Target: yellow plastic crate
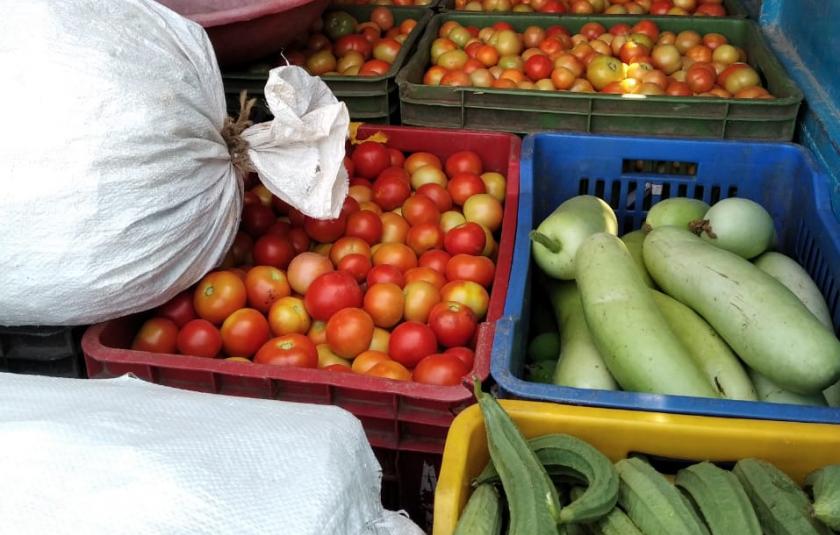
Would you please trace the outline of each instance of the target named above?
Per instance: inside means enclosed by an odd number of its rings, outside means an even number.
[[[840,426],[830,425],[689,416],[673,414],[600,409],[535,402],[502,400],[501,404],[528,438],[551,433],[566,433],[585,440],[600,450],[614,462],[635,453],[686,461],[700,461],[733,462],[746,457],[758,457],[773,463],[801,484],[808,473],[827,464],[840,463]],[[435,496],[433,535],[449,535],[453,533],[462,510],[471,492],[470,481],[479,474],[489,460],[484,423],[479,407],[474,404],[456,416],[447,436],[442,466]]]

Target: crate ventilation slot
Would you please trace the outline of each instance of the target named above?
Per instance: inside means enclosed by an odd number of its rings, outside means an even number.
[[[629,173],[638,173],[693,177],[697,175],[698,164],[695,162],[656,160],[622,159],[622,172],[626,174]]]

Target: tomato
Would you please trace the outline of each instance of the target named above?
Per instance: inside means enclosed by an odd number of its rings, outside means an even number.
[[[341,309],[351,307],[358,308],[362,306],[363,298],[362,291],[354,278],[347,273],[339,271],[324,273],[314,280],[309,287],[304,297],[304,301],[307,312],[315,319],[325,321]]]
[[[477,174],[467,172],[457,174],[450,180],[447,186],[447,191],[450,195],[454,203],[459,206],[463,205],[470,196],[478,194],[486,193],[486,187],[480,176]]]
[[[418,267],[428,267],[442,274],[445,274],[447,265],[452,255],[441,249],[435,249],[433,250],[429,250],[422,254],[418,260]]]
[[[305,67],[309,73],[316,76],[325,74],[334,71],[337,66],[337,60],[334,54],[329,50],[323,50],[316,52],[307,58]]]
[[[198,284],[193,295],[193,305],[199,317],[217,325],[221,324],[227,317],[235,311],[245,306],[247,297],[245,284],[238,276],[228,271],[216,271],[208,274]]]
[[[691,96],[692,92],[690,88],[687,83],[683,82],[675,81],[671,81],[665,90],[665,94],[673,96]]]
[[[504,202],[506,194],[506,180],[504,176],[497,172],[485,172],[480,177],[485,185],[486,191],[500,202]]]
[[[733,95],[735,99],[736,98],[757,99],[772,99],[773,97],[767,90],[759,86],[752,86],[741,89]]]
[[[351,52],[355,52],[361,55],[364,61],[370,58],[372,50],[372,45],[362,35],[356,34],[343,36],[335,42],[333,52],[339,57],[345,56]],[[351,171],[349,168],[348,173]]]
[[[386,264],[375,266],[374,265],[368,273],[366,280],[369,287],[375,284],[382,283],[392,283],[402,288],[405,283],[403,272],[398,268],[394,266]]]
[[[717,76],[713,66],[702,63],[695,63],[687,71],[685,80],[692,92],[697,93],[703,93],[709,91],[714,87]]]
[[[347,218],[340,214],[338,218],[332,219],[316,219],[307,216],[304,223],[304,229],[307,235],[311,238],[322,243],[330,243],[342,236],[345,230]]]
[[[383,243],[373,254],[373,265],[376,266],[387,264],[395,266],[403,272],[417,266],[417,259],[416,255],[412,249],[406,245],[401,243]]]
[[[339,357],[352,358],[367,350],[373,336],[374,322],[370,315],[360,308],[350,307],[340,310],[331,316],[327,323],[326,334],[328,345]]]
[[[253,251],[253,257],[255,264],[263,266],[271,266],[282,269],[286,269],[295,255],[294,247],[289,239],[273,234],[265,234],[256,241]]]
[[[178,352],[182,354],[187,355],[209,358],[215,358],[221,350],[223,344],[221,334],[217,328],[211,323],[202,319],[195,319],[186,323],[178,333],[176,341]]]
[[[428,165],[430,166],[424,166],[418,169],[411,175],[410,182],[413,189],[418,190],[424,185],[433,184],[445,187],[447,183],[447,178],[442,170],[434,166]]]
[[[365,178],[372,179],[376,177],[390,165],[390,156],[385,145],[377,142],[370,141],[366,141],[356,146],[351,156],[357,175]]]
[[[422,223],[430,223],[437,224],[440,218],[440,212],[434,202],[426,196],[418,195],[414,195],[405,200],[402,206],[402,217],[412,226],[418,225]]]
[[[351,196],[347,195],[344,199],[340,213],[340,216],[348,217],[352,214],[356,212],[360,211],[360,205],[358,201]]]
[[[406,238],[406,243],[417,255],[421,255],[427,251],[433,249],[440,249],[443,245],[444,233],[436,222],[420,223],[410,228]]]
[[[375,42],[373,50],[373,57],[392,65],[400,51],[401,43],[392,38],[385,38]]]
[[[377,283],[370,286],[364,297],[363,309],[371,316],[375,325],[379,327],[389,328],[397,324],[403,318],[404,298],[402,289],[396,284],[386,282],[384,283]]]
[[[270,338],[270,330],[268,322],[263,314],[253,308],[243,308],[232,313],[224,322],[221,328],[221,335],[225,352],[228,356],[249,357],[257,352],[260,348]]]
[[[444,186],[434,183],[427,183],[416,189],[416,194],[427,197],[433,201],[440,213],[444,212],[452,208],[452,200],[450,195],[447,191]]]
[[[388,147],[387,150],[388,150],[390,165],[397,167],[402,167],[405,161],[405,157],[402,152],[394,148]]]
[[[454,301],[465,305],[471,309],[479,320],[483,319],[486,314],[489,304],[489,295],[484,287],[472,281],[451,281],[442,288],[440,293],[442,301]]]
[[[407,282],[403,290],[404,296],[404,304],[403,317],[407,320],[425,323],[433,306],[441,301],[439,291],[433,284],[423,280],[417,280],[412,282]]]
[[[351,15],[344,11],[333,11],[325,15],[324,19],[323,30],[330,39],[334,41],[343,36],[351,34],[356,29],[357,21]]]
[[[472,85],[472,82],[470,76],[462,70],[451,70],[441,78],[440,85],[442,86],[457,87],[468,87]]]
[[[468,344],[474,337],[477,327],[477,318],[470,308],[460,303],[454,302],[440,302],[431,309],[428,320],[428,324],[435,334],[439,343],[446,347],[462,346]]]
[[[306,310],[303,300],[297,297],[289,296],[278,299],[271,307],[268,314],[268,320],[271,331],[275,336],[280,336],[285,334],[294,333],[304,334],[310,331],[312,323],[309,315]]]
[[[325,366],[320,369],[331,372],[335,372],[352,373],[351,368],[345,364],[335,363],[337,364],[332,364]]]
[[[588,65],[586,71],[586,77],[595,89],[600,90],[612,82],[617,82],[622,80],[625,76],[624,66],[618,58],[602,55],[597,55]]]
[[[553,62],[547,57],[543,55],[534,55],[525,62],[524,70],[529,79],[535,82],[541,79],[548,78],[551,74],[553,67]]]
[[[408,321],[399,325],[392,331],[389,342],[389,354],[391,358],[409,368],[414,367],[421,359],[437,351],[437,341],[433,332],[427,325],[414,321]]]
[[[266,230],[266,234],[272,234],[281,237],[288,237],[289,233],[292,228],[290,222],[284,220],[278,219]]]
[[[446,160],[445,169],[448,176],[453,177],[460,173],[471,173],[479,176],[483,171],[482,163],[480,158],[474,151],[460,151],[449,156]]]
[[[489,287],[492,283],[495,275],[495,265],[490,259],[484,256],[478,256],[462,254],[458,254],[450,258],[446,265],[445,271],[446,277],[449,281],[465,280],[477,283],[485,287]]]
[[[444,247],[449,254],[454,255],[461,254],[478,255],[482,254],[487,241],[484,229],[478,223],[472,222],[467,222],[456,227],[446,232],[444,239]]]
[[[563,67],[558,67],[551,70],[550,78],[553,88],[560,90],[567,90],[571,88],[576,78],[572,72]]]
[[[743,89],[760,85],[760,79],[756,71],[751,67],[744,63],[733,63],[724,70],[718,78],[718,83],[728,92],[733,94],[737,93]]]
[[[384,352],[373,350],[368,350],[359,354],[352,362],[351,368],[354,373],[364,374],[378,363],[391,360],[390,359],[389,355]]]
[[[272,209],[259,203],[254,205],[248,206],[243,209],[241,225],[243,229],[251,236],[255,238],[263,235],[277,219]]]
[[[503,208],[500,202],[493,196],[487,193],[474,195],[468,198],[463,205],[463,212],[466,220],[478,223],[486,227],[493,233],[501,227],[503,215]]]
[[[401,364],[392,360],[385,360],[375,364],[365,372],[365,375],[402,381],[410,381],[412,376],[410,371]]]
[[[726,37],[721,34],[717,33],[708,33],[703,36],[703,43],[708,47],[713,50],[717,48],[722,45],[727,44],[728,41]]]
[[[390,176],[394,176],[401,179],[405,181],[409,181],[410,177],[407,171],[401,167],[397,166],[389,166],[378,175],[377,178],[382,178]]]
[[[310,242],[310,238],[302,228],[293,228],[289,231],[288,238],[292,244],[296,253],[300,254],[309,250]]]
[[[182,328],[186,323],[196,318],[196,313],[193,304],[192,292],[188,290],[180,293],[166,303],[160,306],[156,312],[157,316],[172,320],[178,328]]]
[[[265,343],[257,352],[254,358],[254,363],[261,364],[266,364],[284,367],[297,367],[316,368],[318,364],[318,354],[315,345],[304,335],[293,333],[274,338]]]
[[[132,344],[131,349],[138,351],[157,353],[176,353],[177,347],[178,326],[171,320],[166,318],[156,317],[145,321],[136,335]]]
[[[414,152],[405,159],[404,166],[405,169],[410,175],[420,168],[425,166],[430,165],[439,169],[442,169],[441,161],[436,155],[426,152]]]
[[[406,283],[410,283],[416,281],[423,281],[428,282],[434,286],[438,290],[444,286],[446,282],[446,280],[443,274],[429,267],[418,267],[408,270],[405,274]]]
[[[322,274],[333,271],[333,266],[330,260],[322,255],[312,252],[305,252],[296,256],[289,265],[287,272],[287,277],[290,285],[293,290],[301,295],[305,294],[313,281]]]
[[[359,76],[384,76],[390,69],[391,65],[383,60],[373,59],[365,63],[359,71]]]
[[[659,31],[658,27],[655,22],[646,19],[639,22],[632,27],[632,33],[638,33],[646,35],[652,40],[655,41],[659,38]]]
[[[249,234],[239,231],[235,237],[233,243],[229,252],[232,256],[234,265],[239,265],[252,262],[252,251],[254,242]]]
[[[447,349],[444,353],[448,355],[452,355],[462,361],[468,370],[472,369],[474,365],[474,360],[475,356],[474,351],[466,347],[452,347]]]
[[[467,222],[463,215],[460,211],[451,210],[441,214],[441,219],[439,224],[441,228],[445,233],[458,226]]]
[[[347,221],[345,235],[349,237],[361,238],[371,246],[381,240],[383,226],[380,217],[376,214],[367,210],[362,210],[349,215]]]
[[[290,295],[291,289],[283,271],[271,266],[257,266],[250,269],[247,273],[245,279],[245,284],[248,303],[251,307],[265,313],[270,309],[272,304],[277,300],[283,297]]]
[[[362,238],[345,236],[335,241],[330,250],[330,258],[335,265],[338,265],[345,256],[353,254],[359,254],[370,258],[371,250],[370,245]]]
[[[373,192],[372,199],[385,210],[389,211],[401,206],[411,194],[411,185],[403,179],[392,176],[386,176],[375,181],[372,188]]]
[[[413,380],[419,383],[443,386],[450,386],[460,384],[463,377],[470,371],[459,358],[453,355],[441,354],[433,354],[427,356],[420,361],[415,368],[412,375]]]
[[[367,275],[371,268],[372,264],[369,256],[361,254],[355,253],[344,256],[337,265],[338,271],[346,272],[352,275],[356,281],[360,284],[366,280]]]
[[[306,334],[315,345],[326,344],[326,322],[320,321],[311,322],[310,327]],[[302,311],[306,314],[307,319],[309,314],[305,312],[305,306]],[[270,316],[269,318],[270,325],[272,323]]]
[[[358,201],[361,208],[361,204],[372,200],[372,184],[367,179],[355,178],[350,181],[350,186],[348,190],[348,194]],[[353,184],[357,181],[362,181],[366,184]]]

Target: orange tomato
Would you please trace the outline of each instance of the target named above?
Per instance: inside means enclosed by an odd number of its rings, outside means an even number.
[[[394,243],[405,243],[410,226],[406,220],[400,215],[393,212],[385,212],[380,217],[382,224],[382,236],[381,241],[383,244]]]
[[[446,282],[446,280],[442,272],[437,271],[430,267],[417,267],[404,272],[406,284],[417,281],[424,281],[428,282],[438,289],[442,288]]]
[[[411,380],[411,372],[401,364],[392,360],[377,363],[364,374],[367,375],[401,381],[407,381]]]
[[[379,327],[375,327],[372,339],[369,348],[369,350],[387,353],[390,336],[389,331]]]
[[[352,362],[351,368],[353,372],[361,374],[365,373],[377,363],[390,360],[388,354],[380,351],[368,350],[359,354]]]
[[[317,320],[312,322],[307,334],[310,339],[316,346],[320,344],[326,344],[326,322]]]
[[[427,321],[431,308],[441,300],[441,295],[437,288],[431,283],[424,280],[417,280],[406,284],[403,290],[404,296],[404,308],[403,315],[405,320],[412,321],[417,321],[423,323]]]
[[[375,250],[372,258],[374,267],[382,264],[392,265],[404,272],[412,268],[417,266],[417,256],[413,250],[403,243],[384,243]]]
[[[403,290],[395,284],[391,283],[376,283],[369,287],[364,297],[363,308],[371,317],[376,326],[388,328],[394,326],[403,318],[404,298]]]
[[[229,271],[216,271],[208,274],[200,281],[194,292],[193,305],[199,317],[217,325],[221,324],[230,314],[245,306],[247,300],[245,284],[239,276]]]
[[[373,335],[374,323],[370,315],[362,309],[349,307],[342,309],[331,316],[327,323],[326,332],[327,343],[336,355],[351,359],[368,349]]]
[[[271,307],[269,311],[268,318],[272,333],[276,336],[281,336],[286,334],[295,333],[303,334],[309,332],[311,325],[311,319],[305,307],[303,300],[297,297],[287,296],[276,301]],[[321,343],[313,339],[313,343]]]

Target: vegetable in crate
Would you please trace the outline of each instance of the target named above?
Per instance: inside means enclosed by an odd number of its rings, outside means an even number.
[[[630,2],[626,0],[552,0],[539,2],[520,0],[454,0],[455,10],[502,12],[508,11],[587,15],[588,14],[623,15],[669,15],[684,16],[691,15],[721,17],[727,14],[726,7],[720,1],[668,0]]]
[[[484,417],[488,447],[493,464],[499,474],[509,505],[509,535],[556,535],[561,507],[557,491],[543,466],[516,425],[498,403],[493,396],[482,392],[480,382],[476,381],[474,385],[475,395]]]
[[[740,256],[717,247],[689,232],[672,227],[662,227],[652,231],[645,240],[643,252],[646,266],[652,277],[665,292],[697,311],[747,364],[787,390],[803,394],[816,394],[840,379],[840,343],[787,288]]]
[[[762,401],[774,403],[781,403],[812,406],[826,406],[826,401],[822,393],[817,393],[805,395],[788,391],[777,385],[755,370],[749,369],[748,373],[757,393],[758,399]]]
[[[642,231],[646,233],[661,226],[676,226],[682,228],[687,228],[690,223],[696,220],[703,218],[710,208],[708,204],[701,200],[683,197],[676,197],[665,199],[653,205],[647,215]]]
[[[645,284],[649,287],[654,288],[655,286],[644,264],[643,255],[642,251],[645,234],[642,230],[638,230],[624,234],[621,238],[633,258]]]
[[[683,490],[698,507],[711,531],[711,535],[762,535],[762,531],[749,499],[736,476],[708,462],[693,465],[678,472],[674,483]]]
[[[817,286],[804,269],[794,260],[780,253],[772,251],[763,254],[754,260],[755,266],[768,274],[793,292],[816,318],[829,329],[833,329],[831,317],[828,307],[822,294]]]
[[[562,386],[610,390],[617,390],[617,385],[593,340],[587,325],[577,285],[573,282],[565,282],[547,281],[547,287],[555,312],[556,319],[560,329],[561,350],[554,373],[552,383]]]
[[[577,252],[577,280],[586,320],[593,338],[612,375],[623,389],[631,391],[692,396],[717,397],[717,393],[683,344],[671,330],[638,272],[635,263],[624,245],[616,236],[600,232],[588,238]]]
[[[815,516],[833,530],[840,531],[840,465],[830,465],[822,468],[809,475],[806,480],[806,488],[810,487],[813,493],[814,499],[813,507]]]
[[[495,487],[490,484],[482,484],[475,489],[462,513],[454,535],[500,535],[502,531],[502,506],[499,494]]]
[[[775,238],[775,232],[771,216],[761,205],[748,199],[732,197],[720,201],[708,210],[703,218],[692,223],[693,229],[704,239],[721,248],[739,255],[747,259],[751,259],[767,250],[772,244]]]
[[[688,307],[667,295],[655,290],[651,290],[654,300],[669,326],[686,348],[698,367],[705,373],[707,378],[721,397],[728,399],[757,400],[756,390],[738,358],[708,323]]]
[[[614,235],[617,233],[617,219],[609,205],[599,198],[588,195],[581,195],[565,201],[559,206],[530,233],[533,257],[538,266],[549,276],[558,279],[571,280],[575,278],[575,258],[577,250],[587,237],[595,233],[604,232]]]

